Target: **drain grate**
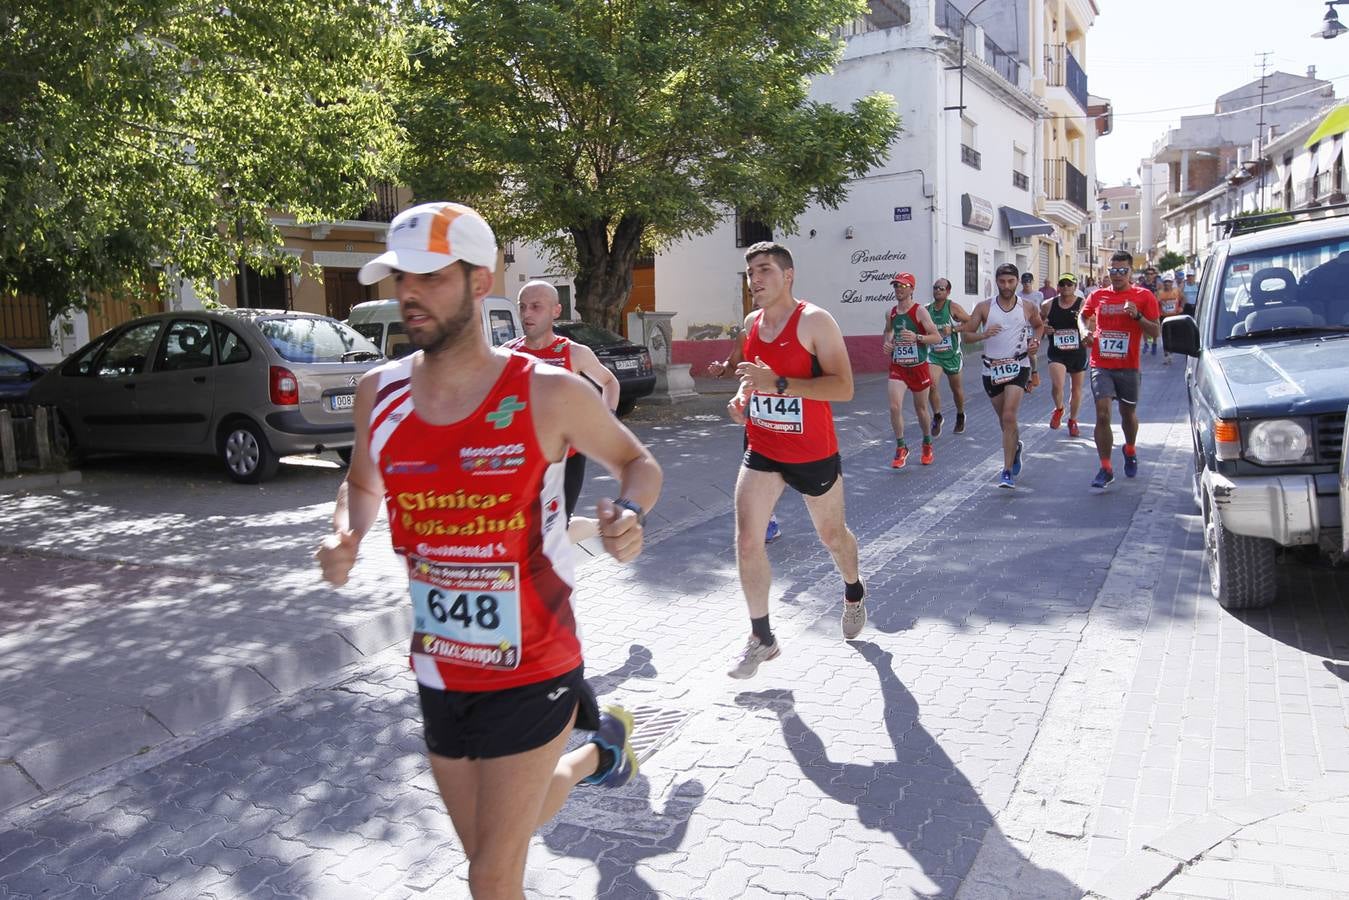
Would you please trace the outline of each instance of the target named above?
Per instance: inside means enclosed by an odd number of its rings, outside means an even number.
[[[652,706],[640,706],[629,709],[634,721],[634,729],[632,741],[633,750],[640,762],[644,762],[649,758],[662,746],[669,742],[687,720],[691,717],[691,713],[682,710]]]

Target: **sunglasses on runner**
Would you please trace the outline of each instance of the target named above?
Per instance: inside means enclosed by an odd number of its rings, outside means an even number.
[[[1131,271],[1130,267],[1124,266],[1126,267],[1110,267],[1109,272],[1112,274],[1127,274]]]

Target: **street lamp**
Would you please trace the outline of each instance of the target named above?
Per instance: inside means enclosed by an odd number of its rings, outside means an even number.
[[[1349,0],[1327,0],[1327,11],[1324,17],[1322,28],[1310,35],[1315,38],[1333,39],[1349,30],[1340,21],[1334,7],[1338,5],[1349,4]]]

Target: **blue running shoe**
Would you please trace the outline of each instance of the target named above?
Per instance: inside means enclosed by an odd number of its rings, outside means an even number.
[[[1136,477],[1138,469],[1138,463],[1136,454],[1126,454],[1124,456],[1124,473],[1126,477],[1131,478]]]
[[[1108,485],[1114,481],[1114,476],[1112,471],[1102,466],[1091,483],[1091,489],[1098,491],[1104,491]]]
[[[1023,443],[1019,441],[1018,442],[1010,472],[1012,478],[1019,477],[1022,470],[1022,459]]]
[[[774,515],[770,517],[765,536],[765,544],[770,543],[778,539],[782,533],[779,525]]]
[[[602,773],[598,772],[583,779],[586,783],[612,788],[624,786],[637,774],[639,765],[631,746],[631,737],[633,729],[633,717],[621,707],[614,705],[605,708],[600,718],[600,725],[592,740],[601,750],[610,752],[613,759],[612,765]]]
[[[1014,476],[1010,470],[1004,469],[1001,473],[998,484],[998,488],[1009,489],[1015,489]]]

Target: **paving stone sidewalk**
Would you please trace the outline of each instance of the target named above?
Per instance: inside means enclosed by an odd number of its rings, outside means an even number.
[[[863,384],[858,402],[842,409],[850,525],[861,541],[873,619],[860,642],[838,638],[839,581],[794,496],[778,507],[787,534],[769,551],[776,570],[772,615],[785,652],[750,683],[730,682],[723,674],[747,630],[735,577],[729,495],[740,438],[709,410],[707,421],[656,423],[642,430],[671,475],[650,550],[631,568],[600,557],[582,564],[579,607],[595,689],[665,727],[635,783],[619,791],[582,790],[533,844],[528,887],[530,897],[948,897],[987,886],[971,877],[991,858],[1011,865],[1025,890],[1003,896],[1078,897],[1089,867],[1056,866],[1027,835],[1000,825],[1014,818],[1045,727],[1084,647],[1117,646],[1101,629],[1145,648],[1182,613],[1162,603],[1141,619],[1121,598],[1146,579],[1167,583],[1166,564],[1120,565],[1141,515],[1164,560],[1189,539],[1165,515],[1148,518],[1185,478],[1183,466],[1160,451],[1145,458],[1145,476],[1098,498],[1085,490],[1095,465],[1087,428],[1079,441],[1047,429],[1047,389],[1025,406],[1027,467],[1014,493],[992,487],[998,463],[996,425],[972,378],[970,431],[938,440],[938,465],[893,472],[881,381]],[[426,769],[410,676],[399,648],[371,653],[336,677],[88,778],[0,821],[0,896],[463,896],[465,866]],[[1150,371],[1142,446],[1172,446],[1183,389],[1177,371]],[[319,528],[320,510],[289,523],[292,536]],[[275,551],[299,573],[306,561],[279,540]],[[1137,741],[1110,729],[1105,756]],[[1060,756],[1060,776],[1083,761]],[[1132,687],[1136,666],[1120,659]]]

